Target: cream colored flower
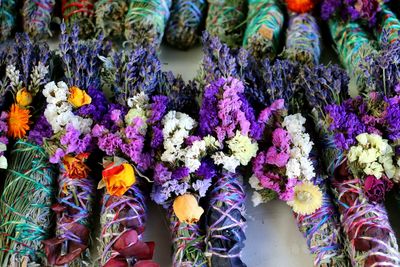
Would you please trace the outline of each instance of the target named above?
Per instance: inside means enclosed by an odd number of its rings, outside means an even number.
[[[322,206],[322,193],[320,189],[316,186],[309,182],[305,182],[297,186],[293,189],[295,190],[294,197],[292,201],[288,201],[287,204],[291,206],[296,213],[303,215],[308,215],[313,213]]]
[[[258,150],[258,145],[256,142],[252,142],[250,138],[247,136],[241,134],[240,131],[236,131],[236,132],[235,136],[231,139],[227,141],[228,146],[230,150],[231,150],[234,157],[240,161],[241,165],[246,166],[250,161],[253,157],[255,157]]]
[[[357,140],[359,144],[364,145],[366,145],[368,141],[368,134],[366,133],[361,133],[363,134],[359,134],[356,138],[356,140]]]
[[[347,157],[349,161],[349,162],[353,162],[357,161],[357,160],[362,152],[363,150],[361,146],[352,146],[349,151],[348,153],[348,157]]]
[[[368,175],[372,175],[379,179],[381,178],[384,170],[383,166],[380,163],[376,162],[372,162],[372,163],[367,165],[364,169],[364,173]]]
[[[369,148],[369,149],[364,150],[360,153],[358,162],[362,164],[364,163],[365,164],[371,163],[377,161],[378,157],[380,156],[377,150],[378,149],[373,148]]]

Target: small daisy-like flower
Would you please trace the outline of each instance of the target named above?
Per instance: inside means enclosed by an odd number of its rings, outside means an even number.
[[[305,182],[294,187],[294,191],[295,191],[293,200],[287,202],[293,209],[297,213],[303,215],[308,215],[313,213],[322,206],[322,193],[318,187],[309,182]]]
[[[9,114],[8,121],[8,136],[9,136],[15,139],[17,138],[21,138],[25,137],[27,131],[30,129],[29,124],[29,118],[31,117],[29,109],[22,108],[18,105],[16,104],[12,104]]]

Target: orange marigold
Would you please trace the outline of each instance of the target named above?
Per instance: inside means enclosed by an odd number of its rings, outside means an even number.
[[[287,6],[290,11],[298,13],[303,13],[308,12],[314,8],[315,4],[316,1],[310,0],[286,0]]]
[[[90,170],[88,166],[87,166],[85,162],[88,158],[89,157],[89,153],[82,153],[75,156],[66,155],[63,159],[63,163],[66,171],[66,175],[71,179],[82,179],[88,177],[89,172]]]
[[[8,120],[8,136],[9,136],[15,139],[17,138],[21,138],[25,137],[26,133],[30,128],[29,123],[29,118],[31,117],[29,109],[23,108],[16,104],[12,104],[11,108],[10,109]]]

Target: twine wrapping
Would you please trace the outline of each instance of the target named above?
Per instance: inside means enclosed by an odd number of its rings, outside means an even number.
[[[348,71],[349,74],[355,78],[359,89],[362,90],[365,86],[364,72],[362,68],[363,61],[366,56],[372,56],[377,54],[373,44],[372,39],[361,27],[357,22],[350,22],[348,23],[331,20],[329,22],[330,31],[336,46],[337,51],[341,61]]]
[[[165,36],[166,36],[166,41],[171,45],[180,49],[187,49],[194,46],[199,39],[204,18],[206,6],[206,0],[196,0],[192,1],[188,0],[174,0],[172,6],[171,11],[171,15],[167,25]]]
[[[246,0],[208,0],[209,6],[206,22],[206,29],[211,35],[216,36],[224,43],[233,48],[241,46],[243,37],[245,21],[246,17]]]
[[[90,258],[88,249],[90,230],[90,217],[93,207],[93,195],[95,192],[94,180],[90,177],[79,179],[72,179],[68,177],[63,164],[60,164],[60,174],[58,178],[58,193],[57,204],[53,205],[53,209],[57,214],[56,237],[43,241],[46,251],[46,255],[50,264],[55,265],[61,265],[68,264],[68,266],[89,266],[90,262]]]
[[[308,13],[304,13],[300,14],[290,14],[289,26],[287,30],[286,44],[286,48],[284,52],[285,58],[293,61],[297,61],[306,64],[318,64],[321,52],[320,49],[321,45],[320,40],[319,28],[316,21],[315,17]]]
[[[327,191],[327,187],[323,181],[318,185],[323,193],[323,200],[322,207],[320,208],[312,214],[308,215],[302,215],[294,213],[295,218],[299,229],[306,239],[308,247],[314,259],[314,266],[325,266],[346,267],[350,265],[344,250],[341,244],[341,235],[342,235],[337,211],[330,196]],[[315,181],[314,184],[318,184]]]
[[[173,253],[173,266],[176,267],[207,267],[207,260],[204,253],[204,242],[202,232],[199,223],[189,224],[185,223],[181,223],[174,213],[171,205],[168,211],[168,217],[170,224],[170,231],[172,235]]]
[[[126,13],[128,9],[128,0],[117,0],[113,1],[107,0],[100,0],[95,3],[96,26],[99,31],[104,34],[105,38],[123,38],[124,30],[124,22]]]
[[[16,25],[16,1],[14,0],[0,0],[0,41],[5,40],[10,37]]]
[[[151,259],[154,247],[154,242],[145,243],[140,240],[145,229],[146,217],[146,208],[145,197],[140,187],[136,185],[132,185],[130,189],[121,197],[113,196],[105,192],[102,199],[101,224],[101,235],[99,239],[99,243],[100,266],[108,266],[112,267],[112,260],[117,259],[122,262],[127,263],[136,263],[147,256]],[[120,246],[121,242],[124,246]]]
[[[243,186],[242,180],[235,174],[225,172],[218,176],[208,194],[209,203],[206,220],[207,227],[206,240],[206,251],[211,266],[246,266],[242,261],[240,257],[242,248],[244,247],[245,235],[244,231],[246,226],[245,219],[245,192]]]
[[[28,33],[30,36],[39,38],[42,37],[51,36],[51,32],[49,27],[51,21],[51,17],[55,4],[55,0],[25,0],[23,8],[23,16],[24,20],[23,23],[24,31]]]
[[[62,0],[62,15],[66,25],[71,28],[75,24],[79,26],[80,32],[79,31],[80,36],[85,38],[90,37],[93,35],[95,29],[94,16],[94,0]]]
[[[136,46],[140,45],[145,46],[152,44],[157,47],[161,44],[165,28],[170,15],[171,0],[130,0],[129,8],[125,20],[125,38]]]
[[[244,35],[243,42],[243,46],[250,51],[257,58],[261,59],[267,57],[274,58],[278,52],[279,48],[281,32],[284,24],[284,15],[276,0],[249,0],[249,7],[247,19],[248,23]]]
[[[1,199],[1,211],[2,217],[0,227],[0,266],[7,266],[13,265],[17,266],[23,262],[33,264],[45,265],[43,246],[42,248],[41,241],[47,238],[52,227],[52,223],[53,213],[51,209],[53,202],[55,179],[55,172],[48,160],[48,156],[41,147],[28,142],[19,141],[15,144],[14,150],[12,150],[10,163],[5,180],[5,187]]]
[[[384,6],[383,6],[380,13],[380,21],[378,29],[375,33],[378,38],[379,43],[382,47],[383,46],[387,43],[393,44],[395,42],[399,40],[400,40],[400,22],[398,18],[396,16],[388,7]]]

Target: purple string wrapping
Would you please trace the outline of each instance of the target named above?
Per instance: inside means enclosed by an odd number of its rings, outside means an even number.
[[[65,170],[64,165],[60,163],[60,174],[58,179],[59,195],[58,193],[57,204],[53,205],[53,210],[57,213],[56,236],[54,238],[44,241],[46,253],[50,264],[56,265],[81,266],[89,263],[91,258],[87,249],[89,242],[90,228],[89,230],[90,217],[93,207],[93,195],[95,192],[94,180],[90,177],[79,179],[72,179],[67,176]]]
[[[175,215],[171,205],[168,211],[168,217],[170,224],[170,231],[172,235],[173,253],[173,267],[190,267],[194,266],[199,267],[206,267],[207,263],[206,259],[201,257],[202,253],[196,253],[196,251],[204,251],[204,245],[202,232],[199,223],[189,224],[185,223],[181,223]],[[185,251],[190,249],[193,253]]]
[[[51,36],[50,27],[51,18],[52,14],[55,4],[55,0],[25,0],[23,8],[24,26],[24,31],[28,33],[30,36],[37,37],[42,37]]]
[[[245,193],[242,180],[238,175],[232,173],[224,172],[219,175],[212,186],[211,190],[208,194],[209,202],[208,210],[206,216],[207,223],[206,246],[206,253],[208,254],[210,266],[246,266],[240,258],[242,248],[244,247],[246,222],[245,215]]]
[[[100,263],[102,267],[111,259],[116,257],[127,261],[128,262],[136,262],[135,257],[127,256],[113,248],[113,246],[126,232],[133,230],[138,234],[138,238],[139,240],[145,229],[146,217],[146,208],[145,197],[140,187],[136,185],[132,185],[128,191],[122,197],[116,197],[111,195],[106,192],[102,198],[101,225],[101,234],[99,239],[100,245],[99,247]]]

